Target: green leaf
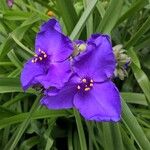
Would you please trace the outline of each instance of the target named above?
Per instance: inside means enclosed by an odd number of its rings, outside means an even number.
[[[121,131],[120,129],[122,136],[123,141],[125,148],[125,149],[130,150],[137,150],[137,148],[135,148],[133,141],[129,138],[128,133],[125,131],[127,130],[125,130],[121,127],[120,126]]]
[[[142,70],[140,64],[140,63],[136,54],[132,48],[131,47],[128,51],[128,55],[130,56],[132,61],[132,65],[131,66],[135,77],[137,81],[144,93],[149,103],[150,103],[150,82],[147,76]]]
[[[67,111],[63,110],[51,110],[45,109],[41,109],[36,111],[35,111],[31,117],[31,119],[41,119],[55,117],[65,116],[69,116],[69,113]],[[17,123],[22,122],[27,118],[28,118],[30,114],[29,112],[27,113],[23,113],[16,115],[15,115],[11,117],[5,118],[0,120],[0,129],[1,129],[9,125],[11,125]]]
[[[150,39],[150,38],[146,39],[145,39],[140,42],[141,43],[136,43],[135,49],[138,50],[145,48],[148,48],[149,47]]]
[[[116,0],[111,0],[110,3],[109,7],[108,7],[104,16],[102,19],[102,20],[99,25],[97,29],[97,32],[105,33],[110,34],[118,19],[120,15],[122,8],[123,4],[123,0],[118,0],[120,1]]]
[[[0,93],[15,92],[23,92],[23,91],[20,85],[20,81],[19,78],[0,78]]]
[[[123,98],[127,103],[131,103],[136,104],[148,106],[148,103],[147,102],[144,94],[140,93],[125,92],[121,92],[121,94]]]
[[[29,150],[30,149],[39,143],[40,143],[39,138],[38,136],[34,136],[26,140],[22,143],[21,144],[20,148],[18,149],[23,150],[27,150],[28,149]]]
[[[99,148],[98,144],[95,137],[94,128],[92,122],[90,122],[86,121],[87,129],[88,127],[89,139],[89,149],[92,150],[95,145],[96,150],[100,149]],[[93,147],[93,145],[94,145],[94,146]]]
[[[24,6],[28,8],[29,8],[30,11],[36,13],[38,17],[44,20],[48,20],[49,18],[50,17],[46,15],[45,12],[45,8],[40,7],[40,8],[37,6],[36,6],[35,2],[33,7],[33,5],[30,5],[23,1],[18,1],[17,3],[22,6]],[[45,2],[46,5],[49,3]],[[45,1],[41,1],[39,2],[43,2]],[[43,6],[43,3],[42,4]]]
[[[49,120],[51,121],[48,122],[48,126],[49,126],[47,130],[46,130],[44,134],[44,139],[45,137],[46,143],[45,150],[50,150],[52,147],[54,141],[51,136],[51,133],[56,121],[56,120],[57,119],[53,118]]]
[[[12,63],[14,63],[14,65],[18,68],[22,69],[23,65],[22,64],[16,55],[14,51],[15,50],[12,50],[7,54]]]
[[[18,68],[16,69],[10,73],[7,77],[10,78],[16,78],[20,75],[21,71],[21,70],[22,69]]]
[[[21,24],[22,25],[18,27],[11,33],[10,34],[3,44],[0,46],[0,57],[1,59],[5,57],[5,56],[12,48],[13,42],[14,42],[12,38],[13,37],[15,37],[19,42],[23,37],[24,35],[31,26],[32,24],[40,20],[38,16],[34,14],[26,20]]]
[[[18,77],[16,78],[0,78],[0,93],[4,93],[15,92],[24,92],[22,88],[20,83],[20,79]],[[34,89],[30,89],[25,92],[28,93],[36,94],[36,91]],[[17,71],[18,73],[18,68]]]
[[[104,16],[106,11],[105,10],[103,5],[101,1],[99,1],[96,6],[98,10],[101,17],[102,19]]]
[[[29,124],[31,120],[31,117],[34,112],[38,106],[40,98],[41,98],[40,94],[36,99],[31,108],[28,116],[23,122],[19,127],[18,125],[18,127],[15,133],[14,132],[15,137],[13,138],[12,136],[13,141],[10,145],[10,147],[8,143],[7,146],[3,149],[7,149],[12,150],[15,148],[19,141],[21,137],[25,131]],[[10,140],[11,142],[11,139]]]
[[[79,136],[77,131],[76,130],[74,131],[73,140],[74,150],[78,150],[81,149],[80,146]]]
[[[81,150],[87,150],[86,141],[83,127],[81,120],[81,119],[80,115],[78,111],[74,109],[74,113],[76,121],[78,132],[80,142]]]
[[[57,3],[60,15],[61,15],[66,27],[68,34],[70,34],[76,24],[76,23],[78,19],[78,18],[77,14],[73,5],[73,2],[70,0],[62,0],[64,1],[60,0],[56,0],[56,4]]]
[[[120,129],[120,127],[119,123],[112,123],[111,125],[111,129],[113,137],[113,141],[114,149],[117,147],[118,150],[124,150],[123,141],[122,142],[122,137]]]
[[[110,123],[102,123],[103,125],[103,146],[105,150],[114,150],[113,139],[110,126]]]
[[[11,35],[12,38],[16,43],[17,44],[23,49],[27,52],[32,56],[36,53],[33,52],[20,42],[15,36],[16,35]]]
[[[11,62],[0,62],[0,66],[13,66],[15,65]]]
[[[150,105],[150,82],[146,74],[134,64],[131,65],[133,66],[131,66],[135,77],[137,81],[144,93]]]
[[[140,62],[136,53],[132,47],[128,49],[127,53],[131,58],[132,63],[133,63],[140,68],[141,68]]]
[[[28,93],[24,94],[26,93],[20,93],[18,94],[14,97],[10,99],[12,100],[6,101],[3,105],[4,107],[8,107],[14,104],[14,103],[18,103],[16,102],[23,100],[23,98],[26,98],[30,96],[30,94],[26,94]]]
[[[8,20],[24,20],[31,16],[31,13],[22,11],[14,10],[10,10],[12,11],[8,10],[6,11],[0,11],[1,14],[2,12],[3,18],[3,19]]]
[[[72,131],[72,127],[70,127],[68,133],[68,148],[69,150],[73,150],[73,144],[72,140],[73,138]]]
[[[70,39],[75,40],[77,38],[84,27],[86,23],[87,20],[95,7],[98,0],[93,0],[89,2],[86,8],[80,18],[73,30],[70,36]]]
[[[125,46],[128,50],[128,48],[135,45],[137,41],[141,38],[141,34],[142,35],[147,31],[150,29],[150,17],[147,18],[147,19],[143,24],[138,31],[133,34],[131,38],[125,45]]]
[[[90,37],[90,36],[93,32],[93,14],[91,14],[88,19],[86,25],[87,34],[87,38]],[[89,4],[90,0],[83,0],[84,5],[84,9],[86,9],[88,5],[88,2]]]
[[[126,19],[132,16],[136,13],[141,9],[144,8],[145,5],[148,4],[148,0],[138,0],[134,2],[132,2],[132,4],[128,10],[121,16],[117,22],[117,25],[124,21]]]
[[[130,133],[134,138],[139,147],[144,150],[149,150],[150,148],[150,143],[144,133],[142,129],[138,123],[136,119],[125,102],[123,100],[122,102],[122,119],[128,129]]]
[[[1,106],[0,107],[0,119],[7,118],[5,117],[10,117],[17,114],[17,113],[5,107]]]

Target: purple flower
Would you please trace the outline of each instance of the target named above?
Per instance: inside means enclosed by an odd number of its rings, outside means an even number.
[[[8,7],[12,7],[14,2],[14,0],[7,0],[7,3]]]
[[[45,87],[43,88],[48,88],[51,86],[58,87],[56,88],[60,88],[65,85],[63,84],[68,81],[69,78],[71,73],[70,64],[68,58],[71,54],[73,50],[73,46],[71,40],[61,32],[61,28],[58,22],[53,18],[54,19],[51,19],[47,22],[42,25],[39,32],[36,37],[35,46],[35,56],[24,65],[24,68],[21,75],[21,80],[22,86],[24,90],[28,89],[31,86],[39,84],[43,86]]]
[[[59,91],[55,90],[46,90],[46,96],[42,98],[41,103],[50,109],[65,109],[74,107],[77,108],[82,115],[84,117],[88,120],[105,121],[119,121],[121,117],[121,98],[119,92],[114,83],[110,80],[113,75],[116,63],[112,48],[109,36],[105,35],[96,34],[91,36],[86,43],[86,50],[79,55],[75,57],[72,63],[73,70],[74,72],[67,83]]]

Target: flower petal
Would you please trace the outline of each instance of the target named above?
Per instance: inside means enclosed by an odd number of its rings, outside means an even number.
[[[30,59],[24,66],[24,67],[21,74],[21,83],[24,90],[26,90],[31,86],[33,86],[31,85],[38,83],[35,81],[35,77],[45,74],[45,70],[40,66],[36,63],[32,63]]]
[[[56,30],[61,33],[62,31],[61,27],[58,21],[54,18],[53,18],[49,20],[42,25],[40,29],[41,32],[49,30],[50,28],[54,28]]]
[[[93,89],[92,89],[86,93],[79,93],[75,95],[74,100],[74,104],[77,109],[79,109],[80,113],[88,120],[105,121],[119,121],[121,116],[121,99],[118,91],[114,84],[110,81],[99,84],[94,84]]]
[[[46,106],[47,108],[52,109],[63,109],[72,108],[73,106],[73,98],[76,92],[76,87],[73,83],[73,85],[67,85],[62,88],[58,93],[57,95],[48,96],[48,95],[43,98],[42,97],[41,104]],[[47,93],[49,93],[48,91]]]
[[[46,76],[44,75],[45,76],[40,76],[35,79],[42,84],[46,89],[50,87],[51,86],[58,88],[60,88],[64,86],[65,82],[67,82],[70,76],[71,76],[71,73],[70,64],[68,60],[60,63],[51,64],[49,67],[49,70]]]
[[[116,63],[115,58],[113,52],[112,46],[109,39],[107,35],[103,35],[97,34],[96,35],[92,35],[90,39],[87,42],[87,50],[85,51],[75,58],[73,64],[75,72],[79,74],[81,76],[89,76],[93,78],[98,82],[101,82],[111,77],[113,74],[115,67]]]
[[[51,56],[51,61],[55,62],[56,61],[62,61],[66,59],[70,56],[73,51],[73,45],[71,41],[68,37],[57,31],[57,29],[55,25],[55,29],[52,25],[53,20],[50,20],[44,24],[41,28],[42,30],[37,34],[35,44],[36,53],[38,54],[39,52],[38,50],[40,49],[44,51],[49,55]]]
[[[80,44],[78,45],[82,44],[86,44],[85,41],[81,40],[74,40],[75,45],[76,44]]]

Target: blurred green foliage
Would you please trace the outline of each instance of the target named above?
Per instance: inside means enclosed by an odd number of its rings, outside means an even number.
[[[0,0],[0,150],[27,150],[31,149],[46,150],[54,150],[58,149],[63,150],[109,150],[134,150],[138,149],[145,150],[150,150],[150,89],[150,4],[150,0],[62,0],[15,0],[12,9],[7,6],[6,0]],[[76,110],[62,110],[56,111],[52,110],[48,110],[40,105],[39,101],[41,96],[40,92],[30,88],[25,94],[21,87],[19,79],[23,65],[34,53],[34,45],[35,37],[40,25],[51,17],[50,14],[54,15],[60,21],[64,31],[72,40],[79,39],[85,40],[93,33],[106,33],[111,34],[113,45],[122,44],[127,51],[132,60],[132,64],[128,71],[129,76],[123,81],[116,79],[115,81],[122,95],[122,120],[118,123],[106,123],[85,121]],[[53,12],[48,14],[49,11]]]

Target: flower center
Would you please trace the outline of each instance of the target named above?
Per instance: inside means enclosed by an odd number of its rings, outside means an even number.
[[[40,49],[38,49],[39,53],[38,55],[36,54],[35,53],[33,60],[32,58],[32,63],[34,63],[42,61],[46,59],[47,58],[47,54],[43,51]]]
[[[81,81],[81,83],[77,85],[77,88],[78,90],[87,91],[91,90],[92,86],[93,88],[94,81],[92,79],[88,78],[83,78]]]

